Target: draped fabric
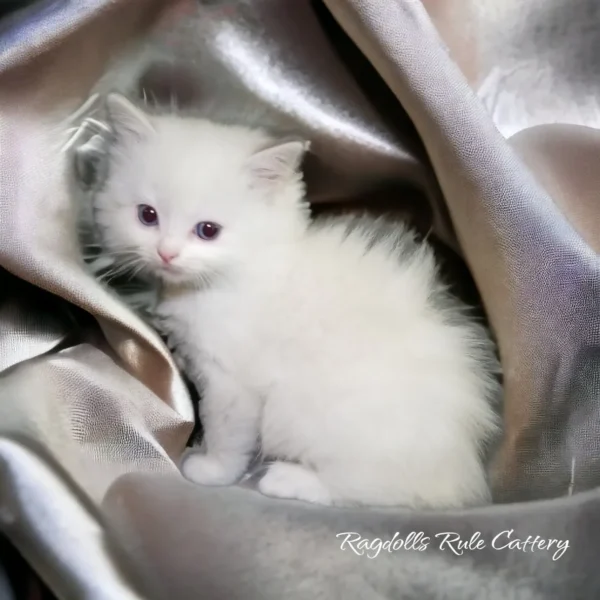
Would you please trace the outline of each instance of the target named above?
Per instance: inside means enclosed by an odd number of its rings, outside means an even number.
[[[171,0],[41,0],[0,20],[0,529],[59,598],[354,599],[595,598],[600,590],[595,558],[600,548],[600,326],[599,89],[600,5],[594,0],[339,0]],[[489,465],[495,505],[450,513],[328,509],[263,497],[246,487],[201,488],[184,481],[176,466],[193,430],[194,410],[190,395],[161,339],[112,292],[89,276],[80,255],[75,224],[79,196],[73,192],[70,154],[61,152],[73,115],[92,92],[111,89],[176,101],[198,111],[218,106],[248,121],[263,120],[313,140],[307,171],[310,200],[324,211],[338,205],[397,211],[434,236],[449,256],[461,256],[469,270],[498,343],[504,374],[504,436]],[[477,533],[487,546],[457,555],[434,541],[424,552],[406,549],[368,557],[340,547],[339,532],[358,532],[367,539],[405,537],[414,530],[434,540],[439,532],[455,532],[466,539]],[[569,540],[565,554],[493,547],[491,539],[509,529],[513,537]]]

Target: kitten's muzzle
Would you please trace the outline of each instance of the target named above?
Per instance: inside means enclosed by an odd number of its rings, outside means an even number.
[[[168,265],[180,254],[177,252],[169,251],[162,249],[158,249],[157,252],[161,259],[164,264]]]

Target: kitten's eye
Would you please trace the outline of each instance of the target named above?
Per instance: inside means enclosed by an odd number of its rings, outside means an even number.
[[[221,226],[215,223],[211,222],[201,222],[196,225],[195,232],[198,237],[204,240],[212,240],[216,238],[221,230]]]
[[[154,226],[158,225],[158,214],[156,210],[152,207],[143,203],[138,206],[138,217],[140,221],[143,225],[150,226]]]

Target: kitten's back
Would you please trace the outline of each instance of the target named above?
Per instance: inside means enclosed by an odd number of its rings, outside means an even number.
[[[261,436],[264,455],[289,457],[305,464],[314,464],[334,499],[369,504],[397,504],[453,506],[487,500],[489,494],[478,450],[496,432],[496,418],[491,405],[500,388],[492,376],[496,366],[492,345],[483,328],[472,322],[448,295],[437,279],[435,257],[427,245],[416,243],[411,233],[400,229],[392,231],[371,219],[335,220],[315,225],[297,250],[285,278],[268,264],[262,264],[262,275],[254,269],[253,300],[240,291],[238,320],[251,322],[238,355],[246,362],[247,383],[267,391]],[[230,344],[239,346],[240,330],[237,324]]]

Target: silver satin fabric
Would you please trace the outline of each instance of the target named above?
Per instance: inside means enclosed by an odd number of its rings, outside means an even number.
[[[431,0],[327,0],[323,5],[302,0],[209,1],[81,0],[74,2],[44,1],[0,23],[0,465],[0,527],[60,598],[415,598],[594,598],[600,589],[595,557],[600,549],[599,494],[600,301],[599,214],[598,58],[600,13],[596,0],[463,0],[444,3]],[[228,104],[230,112],[261,117],[315,140],[308,174],[312,202],[407,211],[448,246],[460,250],[471,271],[498,342],[505,375],[505,435],[490,467],[497,502],[530,501],[450,514],[416,514],[405,511],[338,511],[267,499],[246,488],[202,489],[182,480],[176,466],[193,428],[193,409],[186,388],[161,340],[112,294],[89,277],[78,254],[68,156],[60,153],[68,118],[96,88],[137,86],[137,61],[117,62],[147,46],[159,50],[174,79],[171,85],[185,89],[191,106]],[[570,551],[556,563],[544,555],[509,552],[389,554],[372,560],[341,552],[335,534],[348,530],[379,538],[401,530],[481,532],[488,537],[511,527],[521,533],[570,539]],[[156,80],[143,85],[160,96]]]

